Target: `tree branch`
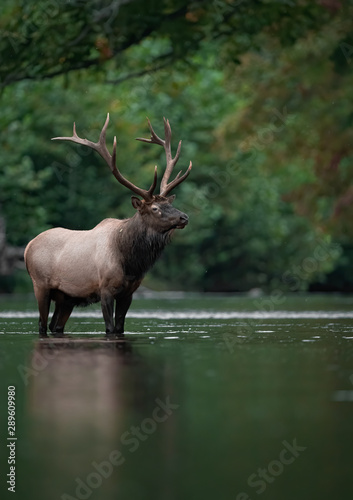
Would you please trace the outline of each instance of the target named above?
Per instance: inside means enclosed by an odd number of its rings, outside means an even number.
[[[172,63],[174,59],[174,52],[169,53],[158,57],[151,63],[155,63],[161,59],[167,59],[162,63],[153,67],[149,67],[132,73],[127,74],[121,77],[114,80],[106,80],[106,83],[117,85],[125,81],[143,76],[150,73],[154,73],[166,67]]]

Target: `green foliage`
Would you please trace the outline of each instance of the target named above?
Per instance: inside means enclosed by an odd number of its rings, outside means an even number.
[[[79,135],[96,141],[108,111],[111,117],[106,142],[111,145],[116,134],[118,142],[118,167],[133,182],[148,188],[156,163],[160,176],[165,162],[163,149],[134,141],[135,137],[148,136],[147,114],[158,134],[163,134],[162,115],[171,120],[174,148],[182,137],[184,141],[178,167],[185,169],[191,159],[194,165],[189,179],[176,190],[176,206],[190,215],[190,226],[177,234],[147,279],[150,286],[219,291],[280,288],[293,289],[288,276],[300,276],[295,289],[305,289],[312,283],[325,280],[338,261],[340,272],[345,274],[350,261],[335,243],[351,248],[352,139],[350,101],[352,86],[349,45],[352,24],[351,5],[324,7],[322,2],[233,1],[193,2],[171,0],[159,2],[126,1],[112,14],[112,2],[53,1],[52,10],[44,0],[36,3],[4,2],[0,25],[12,35],[0,39],[0,50],[4,63],[0,75],[4,87],[0,120],[0,210],[7,220],[8,238],[11,244],[23,245],[41,230],[58,225],[78,229],[88,229],[106,217],[131,217],[130,193],[117,183],[99,156],[75,145],[50,141],[50,137],[70,135],[74,120]],[[34,20],[45,11],[41,24]],[[323,246],[325,258],[317,257]]]
[[[24,79],[35,79],[50,78],[76,70],[91,68],[105,73],[108,61],[112,62],[110,68],[117,70],[126,69],[124,52],[146,40],[168,40],[167,46],[162,45],[160,52],[147,54],[144,69],[150,65],[158,67],[160,64],[190,57],[197,51],[202,40],[226,39],[227,50],[233,60],[254,45],[254,36],[266,28],[286,43],[292,43],[309,29],[315,29],[328,19],[327,10],[309,0],[298,2],[279,2],[275,0],[249,0],[245,1],[233,0],[194,1],[182,0],[127,0],[123,2],[113,2],[109,0],[42,0],[38,1],[15,0],[2,2],[0,21],[0,53],[1,59],[0,80],[2,87]]]

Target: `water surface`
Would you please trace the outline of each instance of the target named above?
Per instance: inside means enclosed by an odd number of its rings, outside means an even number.
[[[186,296],[174,294],[135,300],[128,314],[125,342],[111,343],[99,340],[104,325],[98,308],[77,309],[67,326],[73,341],[44,343],[37,340],[37,315],[32,297],[2,298],[0,302],[1,470],[7,472],[6,425],[6,391],[9,384],[16,387],[17,424],[16,429],[16,490],[19,498],[38,499],[158,499],[165,500],[202,498],[227,500],[264,499],[326,499],[352,497],[353,339],[353,298],[337,296],[287,297]],[[0,486],[2,498],[8,492],[3,474]]]

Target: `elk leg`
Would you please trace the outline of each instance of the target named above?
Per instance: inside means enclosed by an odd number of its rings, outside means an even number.
[[[71,302],[66,300],[61,302],[57,301],[56,306],[52,320],[50,324],[50,329],[55,337],[64,337],[64,329],[65,325],[71,314],[74,306]]]
[[[39,312],[39,337],[47,337],[47,324],[50,306],[50,294],[49,290],[42,289],[35,287],[34,290],[35,296],[37,300]]]
[[[131,304],[132,300],[132,295],[130,295],[119,299],[119,297],[116,301],[115,318],[115,328],[114,330],[117,335],[123,335],[124,333],[124,329],[125,317],[128,310]]]
[[[51,321],[49,325],[49,328],[52,333],[55,331],[58,320],[61,310],[62,305],[65,299],[64,295],[61,291],[57,290],[53,290],[51,296],[55,303],[55,308]]]
[[[65,299],[65,297],[63,293],[58,290],[54,290],[51,295],[55,303],[55,308],[53,316],[49,325],[49,330],[53,333],[55,329],[58,319],[60,312],[61,306]]]
[[[101,306],[106,329],[106,335],[107,337],[115,335],[114,334],[114,324],[113,320],[114,304],[114,297],[110,294],[102,294],[101,297]]]
[[[60,311],[60,306],[58,302],[56,302],[55,309],[50,323],[49,326],[50,331],[53,333],[55,329],[58,319]]]

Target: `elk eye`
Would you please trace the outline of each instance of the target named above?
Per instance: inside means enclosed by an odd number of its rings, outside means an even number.
[[[158,210],[158,207],[152,207],[152,211],[155,212],[159,211]]]

